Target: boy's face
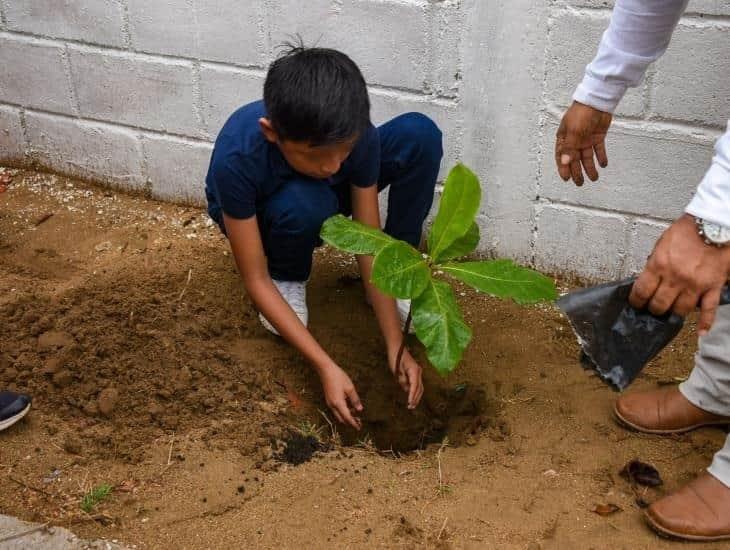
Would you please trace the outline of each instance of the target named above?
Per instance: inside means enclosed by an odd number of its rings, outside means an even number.
[[[317,179],[325,179],[331,177],[339,171],[342,164],[351,153],[357,140],[357,136],[339,143],[328,145],[313,146],[307,142],[303,142],[280,139],[268,119],[262,118],[259,122],[263,133],[267,140],[276,144],[279,148],[288,164],[296,171],[306,176]]]

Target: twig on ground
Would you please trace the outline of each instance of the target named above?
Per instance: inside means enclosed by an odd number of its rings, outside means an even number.
[[[440,530],[437,536],[436,541],[439,541],[445,529],[448,520],[448,516],[444,521]]]
[[[167,463],[167,467],[171,465],[171,461],[173,446],[174,442],[175,432],[173,431],[172,433],[169,450]]]
[[[53,496],[52,494],[44,490],[30,485],[21,480],[18,479],[12,476],[8,476],[8,479],[21,486],[49,497]]]
[[[45,214],[40,217],[34,222],[34,226],[37,227],[39,226],[54,216],[55,213],[51,212]]]
[[[336,442],[337,438],[337,433],[336,429],[333,424],[329,419],[325,412],[319,409],[318,410],[320,414],[321,414],[328,424],[330,426],[332,435],[333,442]]]
[[[192,268],[190,268],[188,272],[187,279],[185,284],[183,288],[178,297],[178,301],[182,300],[183,297],[186,291],[191,280],[192,274]]]
[[[443,472],[441,460],[441,456],[443,451],[448,445],[448,439],[449,438],[445,437],[442,442],[440,447],[437,453],[438,475],[438,494],[442,496],[447,486],[443,483]]]

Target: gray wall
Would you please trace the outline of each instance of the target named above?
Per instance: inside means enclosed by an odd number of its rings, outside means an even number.
[[[600,0],[533,2],[523,0],[31,0],[0,0],[0,162],[19,164],[33,162],[56,171],[147,192],[159,198],[202,203],[204,177],[213,139],[229,113],[241,104],[259,98],[266,67],[276,54],[276,45],[297,32],[308,42],[343,49],[361,65],[370,86],[375,120],[380,123],[401,112],[416,110],[430,114],[444,129],[447,151],[444,172],[459,159],[475,169],[482,179],[485,194],[480,217],[483,253],[512,257],[544,269],[602,279],[621,276],[639,268],[661,230],[682,211],[710,161],[712,145],[730,114],[730,0],[696,0],[682,21],[667,55],[651,70],[643,86],[630,92],[621,106],[608,143],[611,164],[598,183],[577,190],[557,179],[553,165],[553,138],[559,118],[609,19],[611,2]]]

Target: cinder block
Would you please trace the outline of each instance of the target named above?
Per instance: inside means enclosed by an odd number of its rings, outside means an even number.
[[[730,15],[730,1],[726,0],[691,0],[688,6],[687,11],[688,13],[692,13],[712,15]]]
[[[586,66],[591,62],[597,51],[603,33],[609,25],[609,15],[601,16],[579,14],[561,11],[559,15],[553,18],[549,32],[549,51],[547,63],[546,94],[548,101],[562,107],[566,107],[570,105],[574,91],[583,78]],[[627,116],[640,116],[644,108],[643,82],[639,87],[628,90],[618,107],[616,114]]]
[[[160,58],[153,59],[143,55],[96,51],[74,47],[70,52],[73,80],[82,116],[150,129],[195,136],[200,135],[193,82],[193,69],[191,63],[164,61]]]
[[[581,7],[598,8],[602,8],[613,9],[615,3],[614,0],[568,0],[564,3],[571,7]]]
[[[658,62],[651,93],[651,113],[662,118],[676,119],[724,127],[730,115],[730,54],[730,28],[707,27],[699,28],[680,25],[675,32],[667,52]]]
[[[114,46],[122,46],[124,42],[122,31],[122,8],[118,0],[53,0],[14,0],[5,4],[5,13],[8,29],[26,32],[57,38],[80,40],[86,42]]]
[[[427,2],[364,1],[348,0],[337,2],[326,0],[313,0],[306,3],[306,8],[298,0],[284,0],[275,3],[268,20],[275,26],[271,33],[273,45],[288,40],[295,34],[301,34],[306,44],[339,49],[349,55],[360,67],[369,83],[418,90],[422,90],[429,75],[431,50],[429,36],[430,22]]]
[[[11,162],[16,163],[24,160],[25,147],[19,109],[7,106],[0,105],[0,162]]]
[[[621,275],[626,251],[625,243],[626,239],[627,223],[623,217],[589,210],[571,208],[560,205],[546,205],[539,208],[537,215],[537,234],[535,242],[535,263],[537,268],[551,273],[576,274],[597,280],[608,280],[617,278]]]
[[[642,271],[648,258],[661,234],[665,231],[669,224],[645,220],[638,220],[631,226],[628,250],[626,258],[623,275],[626,276],[637,274]]]
[[[660,133],[646,134],[636,133],[617,128],[610,129],[607,141],[609,165],[606,169],[599,169],[600,179],[594,183],[587,180],[582,188],[575,187],[572,182],[564,182],[558,177],[553,153],[556,126],[550,124],[546,129],[545,154],[543,160],[543,177],[540,191],[542,197],[580,205],[621,211],[641,216],[648,216],[671,220],[676,219],[690,200],[710,163],[713,150],[710,144],[705,145],[663,137]]]
[[[430,117],[439,127],[443,134],[444,156],[441,167],[439,178],[443,178],[459,159],[461,150],[462,124],[460,112],[456,103],[430,100],[427,96],[417,96],[371,90],[370,95],[372,107],[371,117],[376,127],[402,114],[410,112],[420,112]]]
[[[200,76],[204,125],[207,132],[211,138],[215,138],[228,117],[239,107],[256,100],[262,99],[265,76],[264,71],[259,72],[248,70],[230,69],[202,64]]]
[[[246,65],[259,65],[263,63],[264,55],[263,19],[263,0],[241,2],[236,0],[157,0],[153,2],[146,0],[127,0],[129,13],[131,41],[136,50],[215,61],[222,61]]]
[[[0,101],[73,115],[73,106],[70,98],[69,85],[63,58],[63,48],[48,42],[24,37],[0,37]]]
[[[431,4],[431,38],[434,52],[432,55],[433,71],[428,83],[430,91],[446,97],[458,97],[459,86],[463,78],[462,72],[461,45],[466,14],[461,0],[447,0],[445,1]]]
[[[32,112],[26,112],[25,116],[30,158],[45,167],[68,175],[110,184],[127,189],[142,189],[144,185],[142,147],[135,133],[122,128],[63,117]]]
[[[205,178],[210,160],[212,144],[199,143],[158,136],[144,135],[143,143],[147,166],[147,175],[153,197],[160,199],[201,205],[205,205]]]

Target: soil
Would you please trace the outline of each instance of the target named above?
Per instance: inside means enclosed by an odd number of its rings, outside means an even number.
[[[580,366],[578,349],[568,325],[551,306],[522,307],[458,288],[460,300],[475,337],[458,370],[444,380],[427,368],[425,402],[414,412],[406,411],[402,395],[388,371],[376,324],[366,303],[353,258],[328,249],[318,250],[308,292],[312,333],[352,377],[365,406],[363,431],[355,433],[336,425],[326,410],[317,381],[299,354],[263,329],[237,275],[226,242],[200,209],[160,203],[48,174],[5,170],[13,177],[0,199],[0,387],[29,392],[34,406],[26,419],[0,435],[0,512],[71,528],[82,537],[114,539],[139,548],[321,547],[566,548],[657,548],[670,546],[644,526],[638,501],[650,501],[688,481],[707,465],[726,433],[713,428],[667,439],[628,433],[611,421],[612,391]],[[696,338],[692,321],[677,340],[648,367],[634,386],[638,389],[678,383],[691,368]],[[637,490],[618,473],[633,458],[656,466],[665,485]],[[108,482],[115,491],[88,515],[78,507],[86,492]],[[424,356],[412,340],[416,357]]]

